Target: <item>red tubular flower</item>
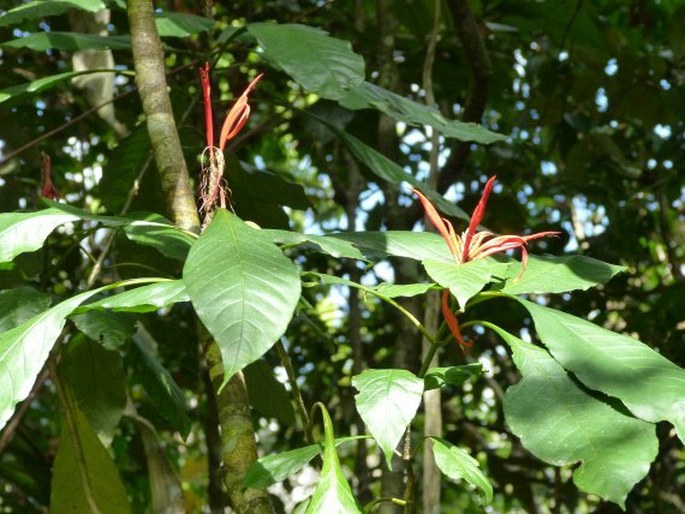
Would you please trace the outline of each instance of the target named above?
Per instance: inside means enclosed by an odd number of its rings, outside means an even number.
[[[204,67],[200,69],[200,73],[203,96],[205,116],[206,134],[207,146],[211,148],[214,144],[214,135],[213,116],[211,102],[211,86],[209,74],[209,64],[205,63]]]
[[[43,174],[43,184],[41,192],[41,196],[48,199],[52,200],[56,200],[60,198],[60,194],[53,184],[51,176],[51,160],[50,156],[45,153],[41,153],[42,160]]]
[[[473,212],[468,228],[460,235],[456,234],[452,225],[449,221],[441,217],[430,201],[418,190],[413,190],[418,197],[424,209],[426,217],[444,239],[457,265],[505,251],[520,248],[522,255],[522,269],[516,280],[520,279],[524,272],[527,264],[527,252],[526,245],[529,241],[559,234],[555,231],[547,231],[525,236],[511,235],[498,236],[488,231],[476,232],[484,216],[489,197],[497,177],[493,176],[488,181],[485,186],[480,200]],[[444,289],[442,299],[442,312],[449,329],[462,348],[472,345],[466,342],[461,334],[456,316],[451,310],[449,304],[449,289]]]

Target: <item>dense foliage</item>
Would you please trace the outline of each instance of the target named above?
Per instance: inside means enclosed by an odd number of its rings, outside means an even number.
[[[339,2],[297,1],[157,2],[154,25],[163,43],[166,82],[176,125],[150,114],[167,95],[165,85],[147,88],[155,59],[143,16],[147,0],[4,1],[0,27],[0,334],[0,509],[4,512],[224,512],[363,512],[685,512],[685,343],[684,194],[680,164],[685,146],[685,8],[679,2],[394,0]],[[192,187],[202,216],[184,211],[180,199]]]

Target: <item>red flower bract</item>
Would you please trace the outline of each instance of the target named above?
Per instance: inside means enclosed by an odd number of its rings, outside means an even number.
[[[557,231],[547,231],[525,236],[513,235],[502,235],[498,236],[488,231],[476,232],[484,216],[489,197],[497,177],[493,176],[488,181],[485,186],[480,200],[473,212],[468,228],[460,235],[456,234],[450,221],[441,217],[433,205],[420,191],[413,189],[424,209],[426,217],[444,239],[456,264],[461,265],[473,260],[514,249],[520,248],[522,253],[522,269],[517,280],[523,275],[527,264],[526,242],[544,237],[558,235]],[[459,328],[457,318],[450,308],[449,303],[449,289],[444,289],[442,299],[442,312],[449,329],[462,348],[469,346],[464,340]]]

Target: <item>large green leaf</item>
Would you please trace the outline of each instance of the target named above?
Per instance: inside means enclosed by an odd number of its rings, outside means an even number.
[[[466,452],[445,440],[431,435],[430,439],[432,442],[434,457],[436,464],[442,473],[455,480],[463,479],[481,490],[484,494],[486,503],[491,503],[493,498],[493,488],[490,482],[481,469],[477,460],[472,457]]]
[[[353,51],[349,42],[330,37],[323,30],[303,25],[291,24],[254,23],[247,26],[248,31],[256,38],[268,58],[276,63],[308,91],[334,100],[342,98],[352,89],[362,83],[365,74],[363,58]]]
[[[27,286],[0,291],[0,333],[7,331],[21,324],[36,315],[48,309],[51,303],[51,296]]]
[[[421,295],[432,289],[437,287],[431,283],[394,284],[384,282],[372,288],[375,293],[389,298],[406,297],[411,297]]]
[[[108,312],[99,310],[89,310],[81,314],[74,314],[71,319],[79,330],[94,341],[98,341],[104,346],[110,349],[115,349],[120,347],[127,342],[135,331],[136,318],[132,314]]]
[[[16,404],[28,395],[36,378],[47,358],[66,321],[66,317],[80,304],[100,290],[93,290],[74,296],[35,316],[18,326],[0,335],[0,428],[3,427],[13,412]]]
[[[17,24],[25,20],[38,20],[44,18],[61,14],[69,10],[74,8],[88,11],[94,13],[105,8],[105,3],[100,0],[55,0],[49,1],[39,0],[25,3],[7,11],[0,18],[0,27]]]
[[[435,233],[425,232],[397,231],[377,232],[369,231],[367,232],[354,232],[331,234],[325,239],[338,239],[350,242],[360,249],[363,254],[371,258],[390,256],[405,257],[420,260],[431,259],[450,262],[454,262],[447,245],[443,239]]]
[[[580,464],[574,471],[574,483],[586,492],[593,493],[623,506],[626,497],[635,484],[647,474],[651,461],[656,457],[658,446],[654,425],[623,414],[608,404],[587,393],[571,379],[564,368],[545,350],[524,341],[493,325],[487,324],[503,338],[512,349],[514,362],[522,375],[521,381],[506,391],[504,406],[507,423],[529,451],[544,461],[558,466]]]
[[[56,514],[88,513],[93,514],[126,514],[131,512],[123,484],[113,461],[83,414],[74,405],[66,415],[70,418],[64,422],[58,451],[54,463],[51,489],[50,512]]]
[[[186,302],[191,301],[185,289],[185,283],[181,280],[164,280],[159,282],[138,287],[121,293],[106,297],[100,300],[80,306],[74,312],[78,314],[92,310],[111,310],[117,312],[151,312],[179,302]]]
[[[568,370],[572,372],[588,387],[620,399],[635,416],[650,422],[666,420],[674,425],[681,440],[685,443],[685,370],[634,338],[604,329],[580,318],[524,300],[518,299],[531,314],[539,337],[555,358]]]
[[[41,248],[46,238],[59,226],[68,222],[78,221],[79,217],[74,214],[61,211],[55,208],[51,208],[35,212],[17,212],[0,214],[0,262],[8,262],[21,253],[34,251]]]
[[[323,446],[320,444],[313,444],[307,446],[275,454],[265,456],[258,459],[250,468],[246,474],[243,483],[243,487],[248,488],[262,489],[274,484],[282,481],[298,472],[309,462],[323,451]],[[347,442],[365,438],[367,436],[347,436],[349,437],[338,438],[334,441],[336,446]]]
[[[530,256],[524,274],[518,279],[521,269],[521,264],[511,265],[506,282],[501,290],[510,294],[537,293],[559,293],[576,290],[586,290],[599,284],[604,284],[617,274],[626,270],[624,266],[612,265],[589,257],[578,255],[560,257],[546,256]]]
[[[0,44],[0,47],[13,48],[27,48],[32,50],[41,52],[50,49],[73,51],[92,49],[129,50],[131,47],[130,36],[103,36],[91,34],[53,31],[54,32],[38,32],[21,38],[8,41]]]
[[[185,260],[192,244],[197,239],[196,235],[174,226],[171,222],[159,215],[147,213],[140,215],[122,227],[128,238],[136,243],[148,246],[152,246],[162,254],[168,257],[180,260]]]
[[[375,108],[396,119],[410,125],[430,125],[443,135],[465,141],[473,141],[478,143],[487,144],[505,140],[506,136],[489,131],[483,127],[474,123],[467,123],[456,120],[448,120],[436,109],[409,99],[375,85],[368,82],[363,82],[339,102],[344,106],[353,109]]]
[[[412,421],[421,402],[424,389],[424,382],[409,371],[398,369],[386,369],[384,370],[367,370],[352,378],[352,386],[358,390],[355,399],[357,410],[373,436],[384,453],[388,467],[392,469],[391,461],[395,450],[403,436],[408,425]]]
[[[29,82],[16,85],[0,90],[0,104],[8,100],[17,98],[27,94],[40,92],[49,89],[74,77],[86,74],[108,72],[116,73],[116,70],[99,69],[95,70],[72,72],[67,72],[45,77]]]
[[[332,421],[325,407],[321,404],[317,404],[320,408],[323,417],[325,437],[324,443],[323,464],[319,481],[306,509],[305,514],[350,514],[362,512],[357,504],[350,487],[342,471],[336,450]]]
[[[345,144],[354,155],[360,161],[376,175],[382,179],[398,187],[404,182],[419,190],[442,212],[448,215],[457,217],[466,221],[470,219],[469,215],[453,203],[448,201],[438,193],[419,180],[400,166],[364,142],[323,119],[315,117],[330,128]]]
[[[210,224],[191,249],[183,271],[183,277],[187,291],[198,315],[217,341],[221,351],[224,368],[224,381],[228,380],[232,375],[263,355],[286,330],[300,296],[299,272],[293,263],[283,255],[278,247],[266,241],[241,220],[224,209],[219,209]]]
[[[479,259],[458,265],[454,261],[448,262],[429,259],[423,261],[424,268],[430,277],[436,282],[445,288],[449,288],[451,293],[457,300],[461,309],[465,307],[467,301],[481,291],[485,285],[505,276],[509,264],[486,258],[487,259]]]
[[[110,443],[125,409],[127,399],[126,390],[126,378],[120,354],[115,351],[107,350],[97,342],[81,337],[72,339],[62,353],[59,370],[62,378],[69,386],[79,409],[85,416],[104,444]]]

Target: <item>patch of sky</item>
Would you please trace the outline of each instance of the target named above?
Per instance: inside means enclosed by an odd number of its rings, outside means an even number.
[[[45,32],[50,32],[51,30],[51,28],[44,20],[39,23],[39,28],[43,30]]]
[[[657,166],[658,165],[658,161],[656,159],[652,158],[649,158],[647,162],[647,168],[651,170],[655,169]]]
[[[542,160],[540,164],[541,171],[543,175],[543,176],[547,176],[556,175],[558,170],[555,163],[551,161],[546,161]]]
[[[670,125],[667,125],[657,124],[654,128],[653,130],[656,135],[662,139],[666,140],[670,138],[672,134],[672,130]]]
[[[529,112],[530,117],[534,120],[537,120],[541,117],[536,109],[530,109]]]
[[[659,83],[659,84],[663,90],[669,90],[671,89],[671,85],[667,80],[663,79],[661,79]]]
[[[17,28],[14,28],[12,32],[13,36],[17,38],[24,38],[29,36],[31,32],[26,31],[23,31]]]
[[[525,72],[525,67],[528,61],[523,55],[520,49],[516,49],[514,52],[514,56],[515,60],[514,69],[520,77],[524,77],[526,73]]]
[[[559,52],[558,57],[559,62],[563,62],[569,59],[569,52],[563,50]]]
[[[463,200],[465,192],[465,188],[463,183],[457,182],[449,187],[444,196],[448,200],[457,203]]]
[[[617,59],[615,58],[611,58],[607,63],[604,70],[606,75],[610,76],[614,76],[617,72],[618,70],[618,66]]]
[[[607,111],[609,102],[608,97],[604,88],[600,86],[596,93],[595,99],[595,103],[598,109],[598,112],[602,113]]]
[[[524,102],[519,100],[515,102],[515,109],[519,111],[523,111],[525,109],[526,105]]]
[[[673,161],[669,160],[664,160],[662,164],[663,164],[664,168],[669,169],[669,170],[673,168]]]
[[[261,155],[256,155],[253,161],[255,166],[258,170],[262,170],[262,171],[266,169],[265,161]]]

